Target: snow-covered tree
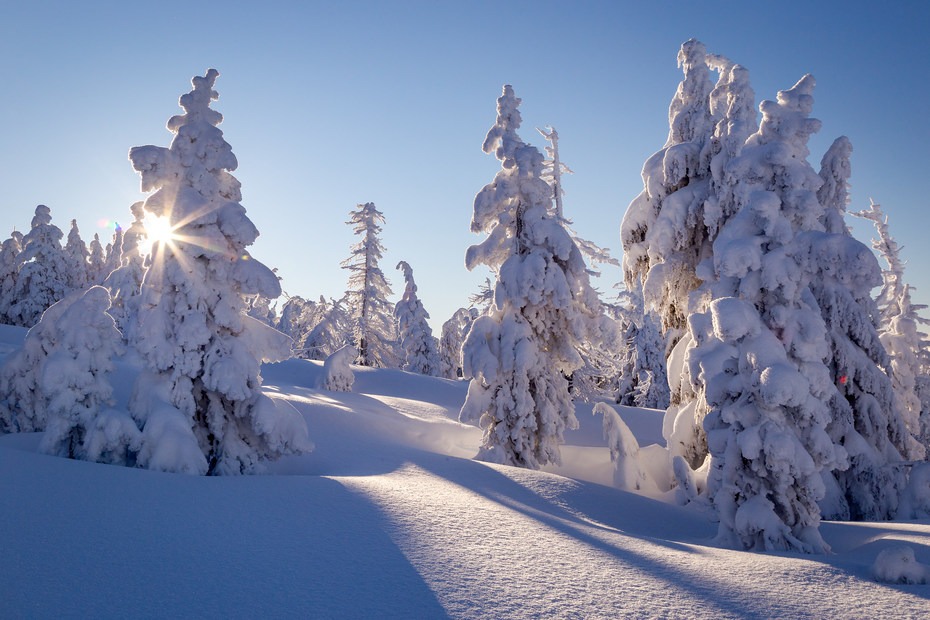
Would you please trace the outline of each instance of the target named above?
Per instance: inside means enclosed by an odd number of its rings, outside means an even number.
[[[6,239],[0,247],[0,324],[16,324],[11,314],[11,309],[16,300],[17,284],[19,265],[18,256],[22,250],[22,235],[15,230],[10,238]]]
[[[97,284],[102,284],[108,274],[104,272],[106,267],[104,251],[99,238],[99,234],[95,232],[93,240],[89,243],[88,270],[88,278],[90,283]]]
[[[908,429],[919,441],[925,449],[930,449],[930,408],[921,396],[921,380],[927,377],[927,362],[930,357],[930,341],[920,327],[930,325],[930,321],[918,314],[927,307],[911,301],[911,287],[905,282],[904,273],[905,264],[900,255],[901,249],[891,234],[887,216],[883,212],[880,205],[872,202],[869,209],[853,213],[858,217],[872,221],[879,236],[871,244],[888,266],[883,272],[883,285],[878,298],[881,342],[891,359],[890,364],[885,366],[890,372],[897,397]]]
[[[389,284],[378,264],[385,251],[379,237],[385,217],[371,202],[358,205],[356,209],[350,212],[350,218],[346,223],[352,226],[355,234],[361,236],[361,240],[352,246],[350,257],[342,262],[342,267],[349,271],[348,286],[345,298],[345,309],[352,322],[355,341],[359,354],[357,363],[364,366],[383,367],[399,367],[394,336],[393,305],[386,299],[393,294]]]
[[[89,274],[88,270],[89,254],[87,247],[80,235],[76,220],[72,219],[71,226],[64,249],[69,269],[67,276],[70,290],[83,289],[89,281]]]
[[[0,369],[0,433],[19,432],[31,432],[44,430],[46,422],[46,400],[43,396],[40,384],[48,358],[57,349],[60,338],[58,320],[80,296],[80,292],[73,292],[55,303],[42,314],[40,320],[27,333],[23,346],[6,358]]]
[[[344,300],[327,300],[321,295],[319,302],[315,305],[316,313],[315,323],[300,342],[298,348],[300,357],[313,360],[324,360],[336,351],[353,341],[353,333],[349,318],[345,312]]]
[[[132,464],[135,452],[140,449],[141,433],[127,413],[111,409],[113,389],[108,376],[114,369],[113,357],[122,349],[122,337],[107,310],[110,302],[108,292],[101,286],[91,286],[69,305],[56,321],[57,341],[42,368],[37,386],[45,402],[47,422],[40,448],[45,453],[66,457],[117,464]]]
[[[292,339],[296,348],[295,353],[298,357],[307,357],[300,349],[300,344],[319,319],[319,311],[316,303],[299,296],[289,296],[283,305],[276,324],[277,329]]]
[[[412,268],[404,260],[397,264],[397,269],[403,270],[405,281],[405,291],[402,298],[395,306],[394,313],[397,323],[398,338],[404,357],[402,369],[411,372],[438,377],[440,370],[437,339],[432,335],[432,331],[428,323],[429,316],[418,296]]]
[[[818,221],[797,236],[796,245],[806,257],[807,270],[811,275],[810,288],[825,321],[830,349],[827,364],[834,389],[828,405],[833,415],[827,430],[835,443],[842,445],[848,453],[850,466],[827,479],[829,492],[821,504],[824,516],[847,519],[888,519],[895,514],[898,498],[906,483],[903,469],[893,464],[905,458],[923,458],[924,450],[908,435],[892,385],[885,371],[890,363],[875,325],[877,310],[870,291],[882,281],[878,263],[867,247],[852,237],[843,219],[848,201],[848,180],[851,174],[850,157],[852,148],[847,138],[837,139],[822,158],[820,176],[823,183],[816,194],[822,211]]]
[[[517,133],[520,126],[519,100],[509,84],[498,101],[498,117],[483,143],[485,153],[494,153],[503,166],[494,179],[476,195],[471,231],[488,234],[486,239],[466,252],[466,266],[471,269],[482,263],[496,273],[494,305],[474,322],[462,350],[464,375],[472,380],[459,418],[465,422],[477,422],[484,432],[478,459],[532,468],[561,461],[559,448],[565,428],[577,427],[567,377],[584,364],[577,349],[602,311],[596,293],[590,286],[583,256],[552,211],[552,189],[542,177],[543,156],[536,148],[523,142]]]
[[[36,324],[44,311],[53,304],[63,298],[70,290],[68,279],[69,268],[64,251],[60,243],[64,233],[51,222],[51,213],[46,205],[38,205],[32,220],[30,231],[24,235],[22,243],[23,249],[17,257],[19,266],[16,287],[15,302],[11,308],[10,315],[16,325],[30,327]]]
[[[666,370],[664,350],[665,346],[658,323],[652,313],[645,311],[641,288],[627,292],[622,296],[626,303],[620,310],[621,315],[620,320],[624,348],[621,354],[617,371],[618,378],[616,401],[620,405],[660,409],[665,409],[669,406],[670,394]]]
[[[646,161],[642,173],[644,188],[628,207],[621,225],[624,278],[628,290],[643,286],[647,308],[655,308],[661,317],[663,333],[667,336],[669,349],[678,341],[686,327],[690,293],[698,286],[697,265],[709,256],[713,223],[704,213],[705,202],[710,194],[711,170],[708,154],[716,125],[710,98],[713,88],[705,46],[693,39],[683,44],[677,58],[685,74],[669,107],[669,134],[665,146]]]
[[[260,363],[282,360],[290,356],[290,339],[246,315],[244,296],[259,294],[276,299],[281,293],[279,281],[271,270],[252,258],[247,249],[259,234],[241,204],[240,183],[231,173],[239,164],[218,126],[223,116],[209,107],[218,94],[212,89],[219,72],[211,68],[204,77],[193,77],[193,90],[179,98],[185,113],[170,118],[167,128],[176,135],[169,148],[145,146],[130,149],[131,165],[141,174],[143,191],[153,191],[143,206],[151,217],[162,218],[172,235],[154,245],[152,259],[141,289],[139,324],[134,343],[149,369],[139,377],[129,408],[143,427],[143,444],[138,463],[151,468],[218,475],[247,473],[255,470],[265,460],[310,449],[305,422],[295,411],[278,408],[261,390]]]
[[[145,274],[147,255],[143,252],[146,236],[143,220],[145,216],[142,201],[134,203],[130,208],[135,219],[128,229],[121,234],[120,245],[121,264],[115,267],[106,262],[103,271],[108,272],[102,284],[109,290],[111,297],[110,313],[127,342],[134,342],[134,331],[138,323],[139,299],[143,279]]]
[[[725,221],[715,240],[713,259],[716,274],[709,311],[690,316],[690,334],[696,345],[689,355],[690,375],[708,410],[704,423],[711,460],[707,491],[720,517],[719,539],[726,544],[747,549],[821,551],[829,549],[819,533],[820,510],[818,504],[825,494],[822,472],[846,467],[847,452],[826,433],[831,417],[829,402],[836,389],[824,360],[830,355],[827,329],[809,285],[813,274],[806,263],[809,251],[797,234],[817,228],[823,213],[816,192],[824,183],[807,161],[807,138],[820,127],[820,121],[810,118],[814,80],[808,74],[791,89],[779,92],[777,102],[767,101],[760,106],[763,116],[759,129],[747,141],[740,154],[726,165],[736,203],[734,215]]]
[[[450,319],[443,324],[441,332],[439,356],[440,355],[441,376],[448,379],[458,379],[463,377],[461,349],[473,322],[480,314],[477,308],[459,308]]]
[[[123,264],[124,241],[124,230],[117,224],[115,228],[112,242],[107,244],[105,255],[105,264],[104,271],[109,273],[118,268]]]

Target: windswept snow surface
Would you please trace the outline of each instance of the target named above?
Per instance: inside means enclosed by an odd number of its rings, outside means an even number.
[[[822,534],[835,553],[824,556],[748,553],[712,547],[716,527],[701,511],[610,488],[614,467],[591,406],[579,405],[580,429],[566,434],[562,468],[538,472],[473,462],[482,432],[456,421],[467,384],[395,371],[356,367],[354,392],[327,392],[316,388],[323,371],[320,362],[293,360],[263,366],[264,392],[305,415],[316,450],[276,462],[265,476],[205,478],[73,461],[37,453],[42,434],[5,435],[0,444],[0,616],[74,618],[144,617],[485,618],[922,618],[930,615],[930,585],[878,584],[872,571],[882,551],[911,548],[916,563],[930,565],[930,521],[823,524]],[[618,412],[643,446],[660,438],[661,412],[618,407]],[[122,407],[137,368],[120,362],[113,381]],[[0,357],[21,344],[24,329],[0,327]]]

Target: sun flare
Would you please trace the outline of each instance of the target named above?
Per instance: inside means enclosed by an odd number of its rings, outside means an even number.
[[[175,237],[174,233],[174,229],[170,222],[169,218],[155,215],[147,212],[142,222],[146,232],[145,246],[139,249],[144,250],[143,254],[150,254],[152,250],[158,244],[167,244],[172,242]]]

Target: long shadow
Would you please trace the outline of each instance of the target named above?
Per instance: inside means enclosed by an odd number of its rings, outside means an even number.
[[[449,617],[428,586],[388,534],[390,525],[378,509],[336,481],[312,477],[274,477],[202,478],[107,466],[0,448],[0,496],[10,509],[0,511],[0,598],[4,617],[167,617],[442,618]]]
[[[545,499],[496,470],[481,463],[460,459],[443,458],[431,453],[419,452],[409,454],[411,463],[438,477],[460,486],[489,500],[534,520],[555,531],[575,539],[591,548],[611,556],[626,565],[667,583],[670,587],[684,590],[724,613],[743,618],[750,617],[743,601],[729,599],[720,584],[694,581],[692,574],[629,549],[614,545],[588,532],[592,529],[611,535],[645,538],[651,543],[684,553],[700,553],[695,549],[668,539],[642,537],[632,527],[629,534],[612,526],[594,523],[585,519],[561,505]],[[589,493],[597,485],[581,483],[584,488],[579,493]],[[603,486],[605,499],[609,498],[611,490]],[[654,514],[658,506],[652,503],[649,512]],[[414,544],[427,544],[423,541],[410,541]],[[623,505],[631,498],[624,496]],[[646,498],[639,498],[646,502],[652,502]]]

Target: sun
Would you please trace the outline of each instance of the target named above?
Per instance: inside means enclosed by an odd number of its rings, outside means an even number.
[[[139,247],[143,254],[150,254],[157,244],[171,244],[175,238],[174,228],[171,224],[169,218],[155,215],[147,212],[142,222],[146,232],[146,238],[143,247]]]

